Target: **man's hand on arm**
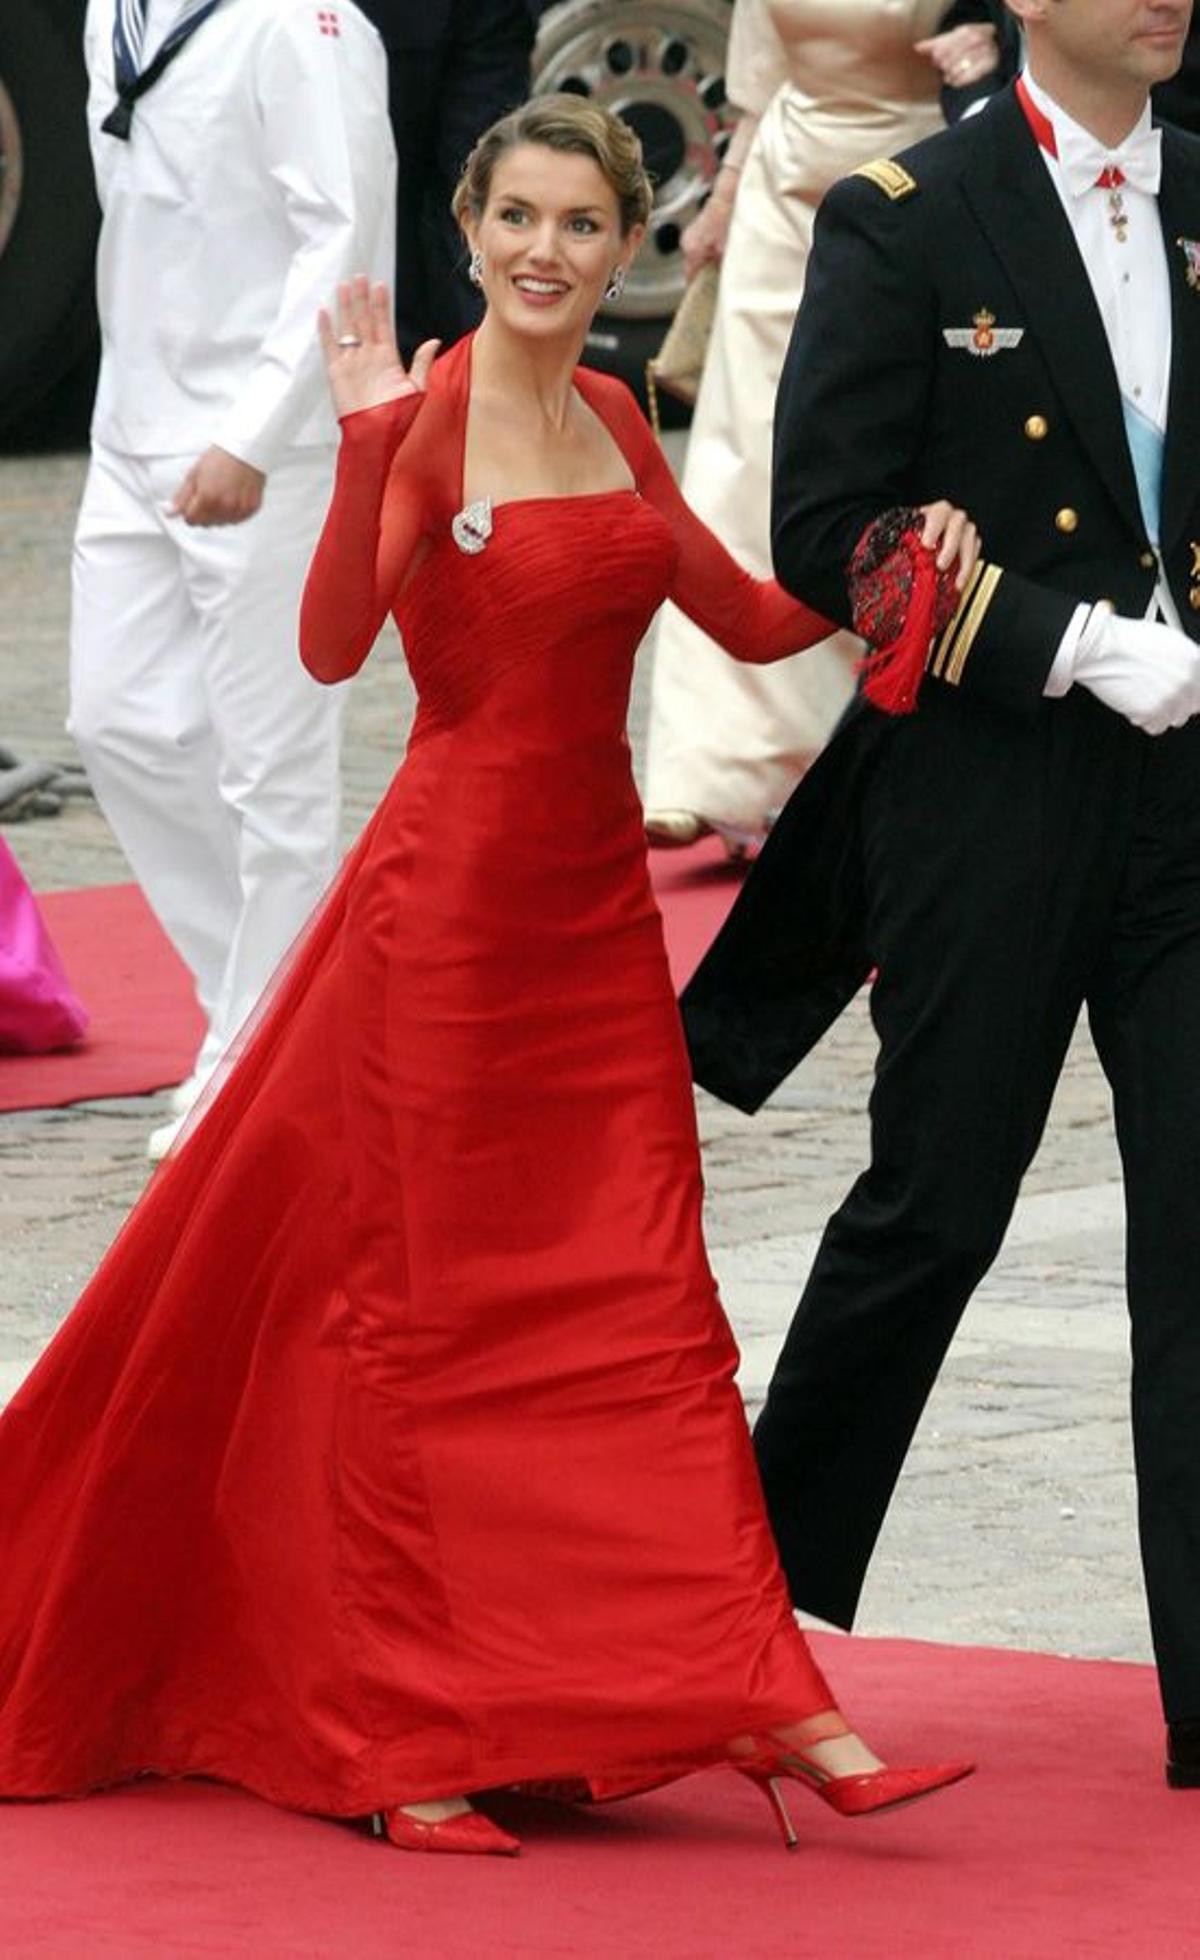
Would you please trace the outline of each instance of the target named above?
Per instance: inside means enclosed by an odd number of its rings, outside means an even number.
[[[181,516],[190,526],[217,526],[241,523],[255,514],[261,505],[266,481],[264,473],[213,444],[185,474],[168,509],[168,514]]]

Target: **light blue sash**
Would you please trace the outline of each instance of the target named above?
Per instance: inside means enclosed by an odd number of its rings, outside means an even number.
[[[1142,411],[1127,398],[1122,395],[1122,406],[1128,443],[1135,473],[1142,516],[1149,541],[1157,548],[1160,540],[1161,492],[1164,445],[1164,434]]]

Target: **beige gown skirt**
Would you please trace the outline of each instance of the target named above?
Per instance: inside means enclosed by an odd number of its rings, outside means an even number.
[[[941,127],[936,104],[854,104],[839,112],[788,85],[772,98],[744,165],[722,269],[716,319],[690,437],[682,486],[688,501],[748,571],[770,576],[769,516],[772,428],[775,396],[803,283],[817,205],[830,184],[865,160],[890,154]],[[765,667],[738,664],[670,604],[663,609],[655,645],[645,796],[647,811],[685,810],[737,832],[758,833],[780,808],[850,698],[860,643],[844,632],[790,659]]]

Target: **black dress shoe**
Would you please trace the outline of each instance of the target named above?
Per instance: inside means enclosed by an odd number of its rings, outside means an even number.
[[[1167,1733],[1166,1781],[1171,1788],[1200,1788],[1200,1720],[1169,1724]]]

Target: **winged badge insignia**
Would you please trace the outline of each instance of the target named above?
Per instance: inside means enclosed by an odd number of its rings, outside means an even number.
[[[964,350],[977,358],[988,358],[1000,352],[1016,348],[1023,339],[1025,328],[997,327],[995,315],[985,308],[974,315],[971,327],[943,329],[943,337],[948,347]]]

